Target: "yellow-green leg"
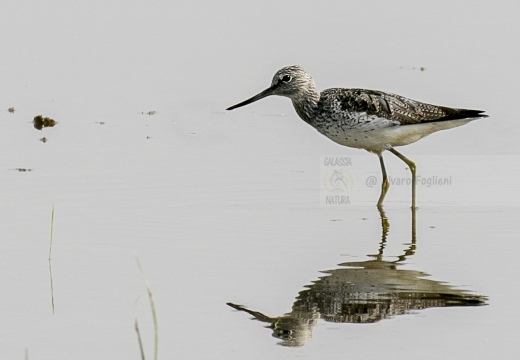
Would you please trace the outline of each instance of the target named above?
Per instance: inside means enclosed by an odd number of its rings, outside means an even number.
[[[416,207],[416,167],[415,163],[403,155],[392,148],[389,149],[390,153],[391,152],[407,164],[410,169],[412,176],[412,208],[415,209]]]
[[[377,205],[377,207],[381,209],[382,207],[383,201],[389,188],[389,183],[385,167],[384,162],[382,155],[382,153],[377,153],[380,162],[383,178],[382,183],[381,192]]]

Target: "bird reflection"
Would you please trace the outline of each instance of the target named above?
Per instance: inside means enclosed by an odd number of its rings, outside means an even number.
[[[382,236],[378,252],[374,255],[368,255],[371,259],[367,261],[342,263],[338,269],[323,271],[324,275],[300,292],[289,313],[279,317],[270,317],[263,314],[232,303],[226,303],[237,310],[247,312],[257,320],[268,323],[273,332],[273,336],[282,340],[280,344],[286,346],[302,346],[306,340],[312,336],[312,330],[318,319],[338,323],[374,323],[381,320],[427,308],[458,306],[478,306],[486,304],[486,297],[452,287],[446,283],[426,278],[430,275],[421,271],[398,269],[399,265],[408,257],[414,255],[416,248],[416,227],[415,208],[412,208],[412,222],[411,240],[403,254],[393,261],[382,260],[390,224],[383,210],[379,209],[381,217]]]

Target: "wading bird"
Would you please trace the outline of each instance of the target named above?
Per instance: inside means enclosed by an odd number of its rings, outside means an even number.
[[[480,110],[460,109],[428,104],[406,98],[399,95],[373,90],[359,89],[333,88],[318,92],[312,78],[302,67],[296,65],[285,67],[275,73],[270,87],[249,99],[228,108],[230,110],[249,104],[271,95],[284,96],[290,98],[297,113],[304,121],[335,142],[348,147],[363,149],[376,154],[379,159],[383,177],[381,192],[377,205],[381,207],[389,187],[389,183],[382,155],[383,151],[388,150],[408,165],[412,174],[412,208],[416,206],[416,164],[398,151],[394,147],[411,144],[436,131],[448,129],[463,125],[474,119],[488,117]]]

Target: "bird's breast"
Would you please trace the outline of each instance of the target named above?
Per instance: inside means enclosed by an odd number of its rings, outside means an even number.
[[[315,118],[313,125],[319,132],[335,142],[345,146],[365,149],[371,151],[381,151],[388,148],[388,144],[381,138],[382,130],[396,126],[397,122],[364,113],[349,112],[343,111],[340,113],[335,113],[321,114]]]

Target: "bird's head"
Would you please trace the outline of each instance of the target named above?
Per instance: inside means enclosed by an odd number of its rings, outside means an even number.
[[[277,71],[272,80],[270,87],[249,99],[226,109],[228,110],[232,110],[249,104],[271,95],[276,95],[288,97],[293,100],[297,100],[301,97],[305,97],[308,91],[315,91],[315,86],[312,78],[303,68],[298,65],[285,67]]]

